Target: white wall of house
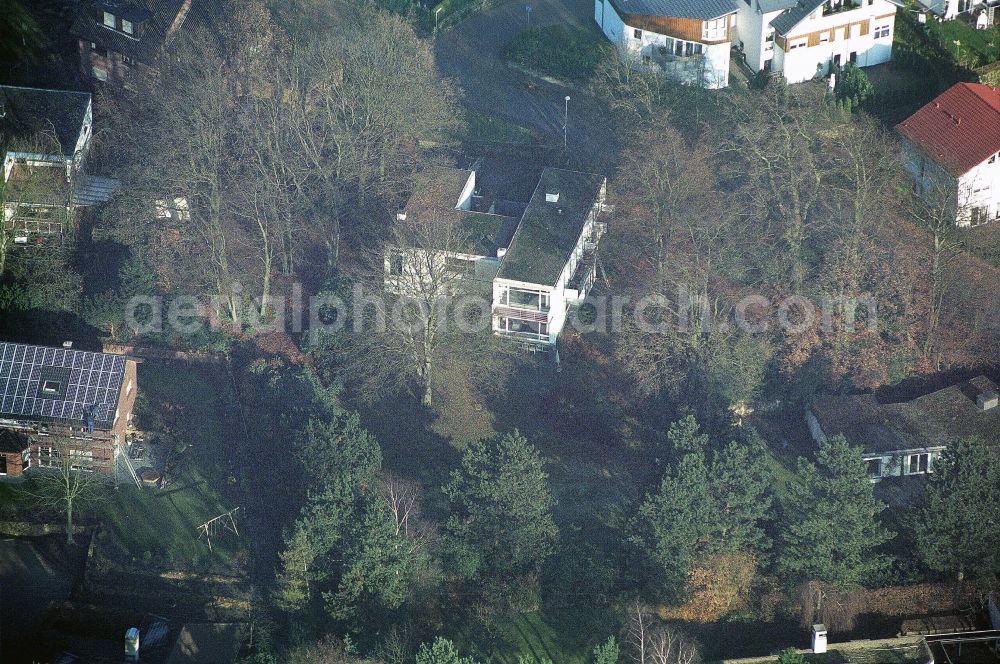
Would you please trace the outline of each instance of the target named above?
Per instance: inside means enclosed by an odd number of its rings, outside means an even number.
[[[816,9],[785,36],[785,49],[775,45],[776,55],[773,69],[781,72],[789,83],[797,83],[828,74],[831,63],[839,59],[840,64],[844,65],[853,60],[858,66],[865,67],[888,62],[891,58],[895,13],[895,6],[884,0],[861,0],[862,7],[823,16],[821,7]],[[822,32],[817,45],[809,46],[809,34]],[[861,22],[867,22],[867,33],[863,34]]]
[[[468,179],[463,188],[458,201],[456,205],[456,209],[467,210],[472,210],[472,199],[475,188],[475,171],[471,171]]]
[[[994,154],[966,173],[957,178],[947,172],[917,146],[904,137],[901,141],[901,152],[904,168],[913,180],[916,193],[929,197],[949,197],[948,203],[954,206],[956,225],[964,227],[1000,220],[1000,153]]]
[[[763,13],[759,12],[745,2],[739,2],[736,23],[735,42],[741,44],[748,66],[755,71],[762,71],[765,67],[765,63],[774,57],[774,51],[773,30],[770,26],[771,21],[782,12],[778,11]]]
[[[608,39],[622,51],[622,56],[641,64],[655,66],[660,47],[672,47],[676,40],[668,35],[640,29],[625,23],[609,1],[595,0],[595,20]],[[708,44],[701,42],[690,42],[699,45],[702,57],[683,58],[670,63],[664,70],[668,76],[685,84],[701,85],[712,90],[728,86],[731,42]]]
[[[890,451],[874,453],[862,453],[862,459],[868,466],[869,473],[873,482],[879,481],[883,478],[916,475],[922,475],[934,472],[934,466],[945,449],[944,445],[935,447]],[[826,439],[826,435],[814,413],[809,409],[806,413],[806,422],[813,440],[818,444]],[[857,441],[851,440],[852,444],[864,446],[865,441]]]
[[[946,447],[939,447],[892,451],[878,454],[864,454],[862,458],[868,467],[871,479],[876,482],[887,477],[900,477],[930,474],[934,472],[934,467]]]

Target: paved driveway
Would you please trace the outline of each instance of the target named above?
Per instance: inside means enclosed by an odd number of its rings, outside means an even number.
[[[530,16],[531,27],[571,22],[590,27],[593,21],[593,0],[513,0],[470,18],[439,37],[435,43],[435,56],[441,74],[459,81],[465,93],[464,103],[475,110],[500,117],[531,129],[544,136],[550,145],[562,144],[563,132],[564,97],[570,95],[568,128],[569,162],[573,165],[607,170],[613,166],[618,143],[608,126],[608,116],[602,104],[591,95],[580,90],[550,83],[507,67],[502,60],[503,49],[512,38],[528,27],[526,4],[533,6]]]

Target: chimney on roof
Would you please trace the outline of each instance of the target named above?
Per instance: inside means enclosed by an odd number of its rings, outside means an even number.
[[[70,349],[73,345],[73,341],[69,340],[62,342],[62,347],[66,349]]]
[[[1000,396],[996,391],[989,389],[982,392],[977,395],[977,406],[982,411],[987,411],[997,407],[1000,402]]]
[[[545,198],[547,203],[556,203],[560,200],[560,195],[558,191],[548,190],[550,191],[546,191]]]

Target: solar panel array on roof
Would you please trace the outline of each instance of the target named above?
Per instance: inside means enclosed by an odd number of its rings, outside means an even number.
[[[85,425],[90,409],[95,411],[94,423],[96,429],[110,429],[113,425],[120,390],[124,376],[125,356],[66,349],[7,343],[0,343],[0,417],[40,422],[58,422]]]

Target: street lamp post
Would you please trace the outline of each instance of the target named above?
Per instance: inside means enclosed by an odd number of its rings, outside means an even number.
[[[532,5],[529,4],[525,6],[525,7],[527,19],[527,28],[530,29],[530,18],[532,10]]]
[[[565,98],[564,115],[564,150],[567,149],[568,143],[568,104],[571,98],[568,94]]]
[[[435,33],[437,32],[438,28],[438,18],[439,12],[444,8],[440,7],[439,7],[435,9],[434,14],[435,20],[434,29]]]

